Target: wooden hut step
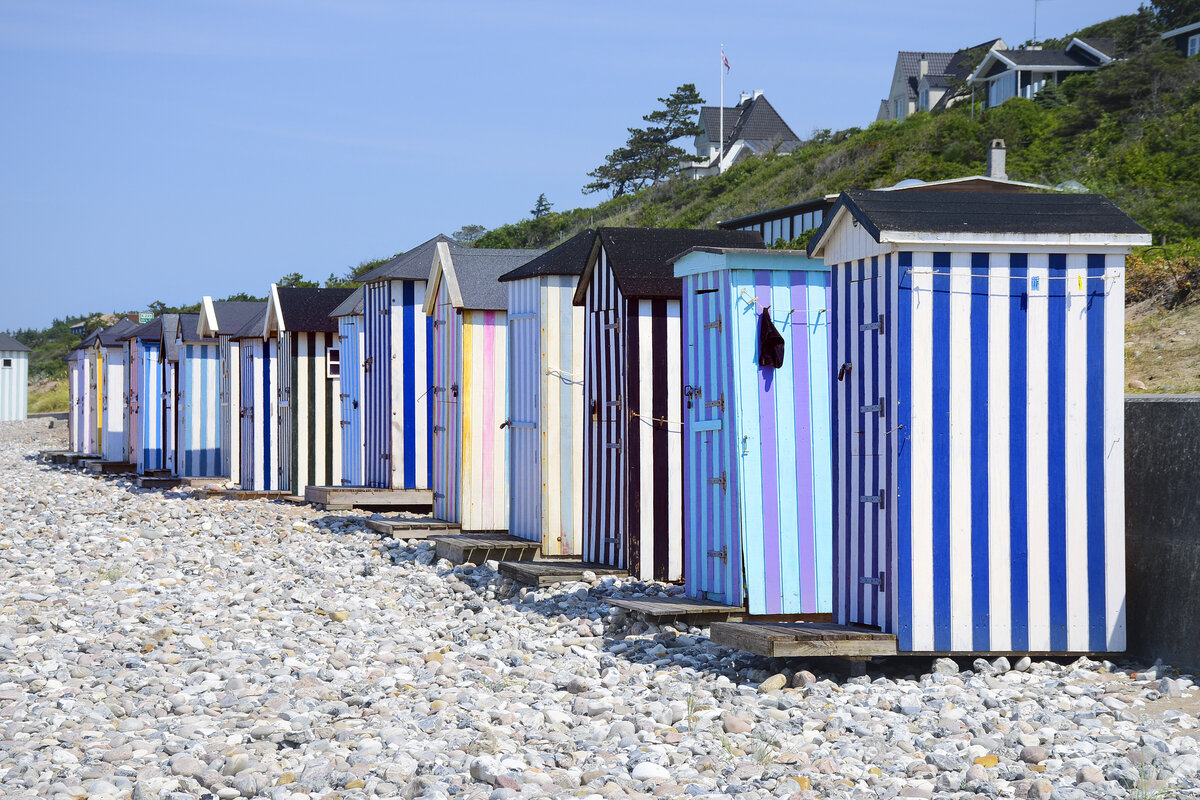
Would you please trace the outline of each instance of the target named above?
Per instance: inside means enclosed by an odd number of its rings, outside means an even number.
[[[84,454],[66,451],[54,454],[47,457],[50,462],[56,464],[81,465],[85,464],[90,461],[99,460],[101,456],[93,454]]]
[[[174,488],[180,485],[180,480],[175,477],[167,475],[163,476],[157,475],[142,475],[137,478],[136,482],[139,487],[150,489],[167,489]]]
[[[655,596],[653,597],[612,597],[605,599],[609,604],[633,612],[651,622],[663,620],[681,619],[691,621],[721,621],[744,616],[746,610],[744,606],[733,606],[681,596]]]
[[[97,460],[87,461],[85,468],[90,472],[98,474],[128,474],[136,472],[136,466],[128,462]]]
[[[519,538],[503,532],[493,533],[465,533],[454,535],[433,537],[436,544],[436,553],[438,558],[444,558],[456,564],[467,563],[480,564],[487,560],[507,561],[530,561],[540,553],[540,543]]]
[[[716,622],[711,625],[710,638],[714,643],[769,657],[826,657],[859,658],[879,656],[893,656],[897,654],[897,641],[895,635],[883,633],[877,630],[829,623],[803,622],[764,622],[749,620],[738,622]]]
[[[254,499],[283,500],[290,496],[288,492],[282,491],[258,490],[227,489],[215,494],[221,497],[232,500],[250,500]]]
[[[394,489],[340,486],[307,486],[304,493],[306,501],[325,510],[348,510],[353,508],[388,507],[407,507],[412,506],[431,507],[433,500],[431,489]]]
[[[516,561],[503,561],[498,565],[500,574],[530,586],[543,587],[558,583],[580,581],[584,572],[592,572],[599,576],[611,575],[616,576],[628,576],[628,571],[601,564],[584,562],[578,559],[563,558],[559,559]]]
[[[372,519],[366,520],[367,527],[380,533],[399,539],[425,539],[437,536],[449,536],[461,533],[460,525],[431,517],[394,517],[396,518]]]

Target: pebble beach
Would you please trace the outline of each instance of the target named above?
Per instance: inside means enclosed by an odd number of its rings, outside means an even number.
[[[126,478],[99,478],[41,462],[37,451],[66,447],[66,428],[43,419],[0,424],[0,794],[12,798],[359,800],[363,798],[861,798],[1099,798],[1200,797],[1200,695],[1191,676],[1162,665],[1071,659],[886,659],[853,678],[840,662],[767,660],[711,644],[705,628],[648,625],[605,602],[615,594],[679,593],[681,589],[605,577],[533,590],[498,575],[495,563],[456,566],[436,558],[433,543],[384,538],[364,526],[362,513],[326,512],[291,503],[205,498],[194,491],[141,490]]]

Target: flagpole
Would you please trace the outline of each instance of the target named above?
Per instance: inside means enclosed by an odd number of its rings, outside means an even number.
[[[721,47],[721,57],[719,61],[720,83],[720,96],[718,109],[720,122],[719,127],[719,135],[720,139],[718,149],[718,175],[723,173],[724,126],[723,84],[724,72],[724,63],[725,59],[722,42]]]

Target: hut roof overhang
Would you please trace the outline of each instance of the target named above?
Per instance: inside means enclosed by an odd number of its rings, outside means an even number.
[[[438,242],[429,274],[423,309],[427,315],[433,315],[437,296],[444,281],[452,307],[461,310],[489,310],[502,311],[507,309],[507,290],[499,281],[499,277],[518,268],[547,251],[540,249],[481,249],[454,247],[445,242]]]
[[[271,284],[261,338],[269,338],[274,334],[285,332],[320,332],[333,333],[337,331],[337,323],[329,314],[354,292],[350,289],[281,287]]]

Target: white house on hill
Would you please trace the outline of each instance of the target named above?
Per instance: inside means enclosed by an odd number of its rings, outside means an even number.
[[[703,130],[695,138],[697,161],[684,167],[684,174],[694,178],[716,174],[742,159],[771,152],[790,153],[802,142],[766,99],[761,90],[756,90],[752,93],[742,93],[739,104],[733,108],[701,107],[699,124]],[[722,114],[724,118],[724,147],[721,142]]]
[[[902,51],[898,53],[888,96],[880,102],[876,120],[902,120],[912,113],[949,107],[962,96],[961,88],[984,53],[1006,50],[1007,46],[1002,39],[997,38],[956,52]]]
[[[968,84],[982,90],[985,107],[994,107],[1013,97],[1034,98],[1048,83],[1057,84],[1073,74],[1095,70],[1115,60],[1117,56],[1114,39],[1072,38],[1063,50],[1047,50],[1032,48],[988,52],[969,77]]]

